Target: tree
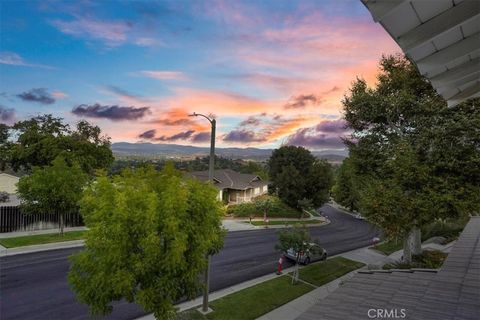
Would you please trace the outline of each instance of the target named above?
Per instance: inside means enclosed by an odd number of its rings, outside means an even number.
[[[10,161],[10,154],[11,142],[8,141],[9,137],[9,132],[10,128],[5,124],[0,123],[0,171],[6,170],[5,169],[7,165]]]
[[[183,297],[192,298],[200,291],[199,276],[206,266],[205,254],[217,251],[223,246],[223,233],[221,227],[222,204],[217,199],[217,190],[213,187],[195,180],[185,180],[170,164],[159,172],[150,167],[133,170],[124,170],[121,175],[110,178],[105,175],[98,176],[96,183],[88,187],[81,202],[81,212],[89,229],[86,235],[86,249],[73,257],[68,279],[79,300],[89,305],[93,314],[109,314],[112,309],[111,302],[123,299],[137,303],[147,312],[153,312],[157,319],[171,319],[175,314],[173,304]]]
[[[63,123],[63,119],[54,117],[51,115],[42,115],[23,121],[18,122],[13,125],[13,131],[14,135],[19,137],[9,146],[11,158],[10,159],[11,165],[14,170],[22,169],[29,170],[34,166],[48,166],[56,157],[61,156],[69,162],[77,162],[86,173],[93,175],[95,169],[107,169],[109,165],[113,162],[113,156],[110,147],[109,139],[101,136],[101,132],[98,126],[93,126],[85,121],[81,121],[76,125],[76,130],[72,131],[69,125]]]
[[[285,146],[274,150],[268,162],[269,174],[274,189],[276,189],[278,194],[281,199],[291,206],[298,208],[298,201],[304,198],[311,199],[314,206],[320,206],[329,199],[329,191],[333,182],[332,168],[326,161],[317,159],[306,149],[302,147],[290,146]]]
[[[465,107],[474,102],[467,102],[460,106],[449,109],[444,101],[410,61],[401,56],[385,56],[380,62],[380,73],[377,79],[379,84],[374,88],[369,88],[364,80],[359,79],[353,84],[349,94],[343,100],[346,121],[353,132],[351,139],[346,142],[350,152],[351,169],[358,192],[359,206],[362,213],[392,236],[404,237],[404,257],[408,262],[412,248],[414,254],[420,253],[420,228],[435,219],[459,216],[478,210],[479,172],[479,133],[473,128],[461,128],[450,119],[455,118],[464,126],[478,127],[480,113],[474,108]],[[462,172],[463,168],[468,168],[468,175]]]
[[[310,241],[311,239],[307,228],[296,225],[292,227],[281,230],[278,234],[279,238],[279,243],[274,247],[282,252],[286,252],[291,249],[296,253],[296,256],[294,272],[292,278],[292,284],[298,282],[299,276],[299,263],[300,255],[310,249]]]
[[[18,192],[23,201],[22,206],[27,212],[52,214],[50,213],[58,213],[60,218],[60,232],[63,236],[65,219],[65,214],[78,210],[78,203],[81,197],[83,189],[88,181],[88,177],[81,169],[78,164],[69,165],[62,157],[58,157],[53,161],[51,166],[39,167],[33,167],[32,174],[21,178],[18,184]]]
[[[304,215],[304,213],[313,208],[313,203],[311,199],[304,198],[300,200],[298,200],[298,206],[300,209],[301,210],[300,219],[302,219]]]
[[[359,201],[358,188],[355,174],[353,166],[351,159],[347,157],[340,166],[337,170],[336,174],[335,183],[332,189],[332,195],[336,202],[348,208],[352,211],[359,211]]]
[[[265,196],[267,197],[261,197],[256,199],[254,203],[259,210],[263,212],[264,216],[264,218],[263,218],[265,222],[267,221],[267,217],[269,210],[271,210],[274,204],[274,203],[273,199],[269,196]]]

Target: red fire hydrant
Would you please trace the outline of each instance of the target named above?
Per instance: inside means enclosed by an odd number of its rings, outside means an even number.
[[[276,273],[277,275],[281,275],[282,274],[283,266],[283,256],[281,256],[278,261],[278,269]]]

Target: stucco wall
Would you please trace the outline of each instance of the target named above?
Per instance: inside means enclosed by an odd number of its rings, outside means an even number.
[[[8,174],[2,173],[0,173],[0,191],[6,192],[12,194],[17,193],[17,189],[16,184],[19,180],[19,178]]]

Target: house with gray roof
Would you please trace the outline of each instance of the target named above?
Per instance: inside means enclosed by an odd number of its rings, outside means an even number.
[[[474,216],[470,220],[442,266],[439,270],[419,269],[395,270],[360,271],[324,299],[318,302],[297,318],[299,320],[323,320],[400,319],[423,320],[480,320],[480,216]]]
[[[235,204],[252,201],[252,199],[258,196],[263,195],[268,193],[268,186],[269,182],[264,180],[257,175],[251,174],[245,174],[236,172],[230,169],[220,169],[214,171],[214,186],[219,190],[219,194],[218,198],[229,204]],[[202,181],[208,181],[208,170],[206,171],[197,171],[189,173],[189,175]]]

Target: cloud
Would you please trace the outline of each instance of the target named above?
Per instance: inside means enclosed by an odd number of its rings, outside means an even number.
[[[326,120],[321,122],[316,126],[316,130],[319,131],[327,133],[343,133],[349,131],[349,129],[347,129],[347,122],[343,119],[339,119],[337,120]]]
[[[8,108],[2,105],[0,105],[0,123],[9,123],[14,122],[15,118],[15,110],[12,108]]]
[[[162,136],[155,139],[155,140],[164,141],[168,141],[185,140],[189,138],[193,135],[195,131],[193,130],[187,130],[189,131],[181,132],[180,132],[171,136]]]
[[[242,121],[242,122],[238,125],[242,127],[247,126],[257,126],[262,122],[257,117],[253,116],[249,116],[248,118]]]
[[[97,103],[92,105],[81,104],[73,108],[72,113],[78,116],[81,116],[95,118],[103,118],[108,119],[113,121],[134,120],[140,119],[150,112],[150,108],[148,107],[121,106],[113,105],[101,105]]]
[[[337,136],[330,136],[323,133],[312,130],[312,128],[301,128],[296,132],[288,137],[285,144],[290,145],[303,146],[308,148],[317,149],[323,149],[330,148],[337,149],[344,148],[343,141]]]
[[[310,105],[316,105],[320,104],[323,100],[321,97],[313,94],[308,94],[310,95],[304,95],[292,96],[289,100],[285,105],[284,108],[287,109],[302,109]]]
[[[145,70],[140,72],[140,74],[146,77],[147,77],[159,80],[188,80],[188,78],[183,72],[177,71],[170,71],[150,70]]]
[[[148,37],[141,37],[135,40],[134,39],[134,44],[135,44],[142,47],[147,47],[160,46],[165,44],[161,41],[157,39]]]
[[[76,16],[74,20],[68,21],[58,19],[51,21],[51,24],[61,32],[81,38],[92,38],[98,40],[104,41],[106,45],[113,47],[121,45],[127,41],[127,32],[131,30],[132,26],[131,24],[125,21],[106,21],[88,17]]]
[[[156,133],[156,131],[155,129],[151,129],[151,130],[146,131],[137,136],[139,137],[137,138],[143,139],[150,140],[154,138]]]
[[[195,134],[194,134],[191,139],[192,142],[197,142],[195,143],[201,142],[205,142],[210,141],[211,132],[200,132]]]
[[[223,137],[223,141],[232,142],[244,143],[257,142],[262,142],[266,141],[266,138],[260,135],[259,135],[253,131],[247,130],[232,130],[227,134]]]
[[[345,147],[342,140],[342,137],[350,132],[350,129],[346,128],[346,122],[342,118],[337,120],[325,120],[312,127],[300,128],[293,134],[288,136],[285,143],[289,145],[296,145],[314,149],[325,149],[329,148],[338,149]]]
[[[65,93],[60,91],[54,91],[53,93],[52,91],[52,96],[56,98],[57,99],[63,99],[68,97],[69,96]]]
[[[33,102],[37,102],[43,104],[47,104],[47,105],[55,103],[55,99],[53,98],[51,94],[49,94],[45,88],[34,88],[27,92],[24,92],[16,96],[25,101]]]
[[[32,67],[37,67],[47,69],[55,69],[57,68],[51,66],[40,64],[29,63],[24,60],[21,56],[15,53],[11,52],[1,52],[0,55],[0,64],[11,65],[19,66]]]

